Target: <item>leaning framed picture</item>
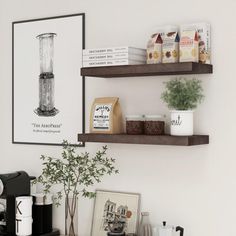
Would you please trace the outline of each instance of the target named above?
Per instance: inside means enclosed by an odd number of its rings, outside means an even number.
[[[123,232],[126,235],[131,234],[137,234],[139,220],[140,210],[140,194],[136,193],[114,192],[113,191],[97,190],[96,192],[96,196],[94,205],[93,220],[91,232],[91,236],[107,236],[107,233],[114,230],[117,234],[118,230],[122,232],[120,235],[124,235]]]
[[[82,146],[85,144],[77,142],[77,133],[84,133],[85,111],[85,83],[84,79],[80,74],[80,70],[82,66],[82,51],[85,47],[85,13],[67,15],[36,19],[13,22],[12,25],[12,143],[55,145],[62,145],[63,140],[67,140],[71,145]]]

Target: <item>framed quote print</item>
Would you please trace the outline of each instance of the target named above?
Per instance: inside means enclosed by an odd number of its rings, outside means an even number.
[[[67,140],[70,144],[78,146],[84,146],[77,141],[77,133],[84,133],[84,122],[85,84],[84,79],[80,74],[80,69],[82,66],[82,51],[85,47],[85,13],[52,17],[12,22],[12,94],[13,98],[12,105],[12,143],[33,144],[62,145],[63,140]]]

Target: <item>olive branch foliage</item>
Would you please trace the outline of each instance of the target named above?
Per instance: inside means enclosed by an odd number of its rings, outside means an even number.
[[[115,159],[107,157],[107,146],[103,146],[101,150],[96,152],[95,157],[90,157],[90,154],[87,152],[79,154],[76,153],[76,147],[71,145],[67,141],[63,141],[63,145],[62,158],[54,158],[49,156],[41,155],[40,159],[43,161],[43,166],[41,175],[33,182],[36,183],[42,183],[45,193],[49,193],[52,186],[57,185],[62,185],[62,189],[56,192],[54,199],[55,205],[59,207],[63,194],[66,196],[66,200],[71,194],[74,200],[76,198],[80,195],[84,197],[92,198],[95,197],[95,193],[88,190],[88,187],[100,182],[102,177],[106,175],[116,174],[120,172],[114,167]]]
[[[164,83],[166,87],[165,91],[163,92],[161,96],[162,100],[166,103],[170,109],[183,110],[191,110],[196,108],[199,103],[201,103],[204,97],[203,93],[203,89],[201,83],[201,81],[194,78],[194,79],[179,78],[175,78],[175,79]]]

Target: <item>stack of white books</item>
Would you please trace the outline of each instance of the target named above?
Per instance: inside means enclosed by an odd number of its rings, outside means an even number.
[[[125,65],[146,64],[146,50],[144,49],[137,48],[133,47],[126,46],[122,47],[101,48],[93,49],[84,49],[83,52],[83,67],[95,67],[108,66]]]

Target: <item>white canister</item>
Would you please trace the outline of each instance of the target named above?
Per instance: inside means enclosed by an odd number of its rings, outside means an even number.
[[[171,127],[170,131],[171,135],[180,136],[186,136],[193,135],[193,111],[191,110],[175,110],[171,111]]]
[[[19,196],[21,197],[16,197],[16,218],[28,217],[32,217],[32,196]]]
[[[19,236],[27,236],[32,234],[32,224],[33,220],[32,217],[24,217],[22,218],[16,218],[16,235]]]

